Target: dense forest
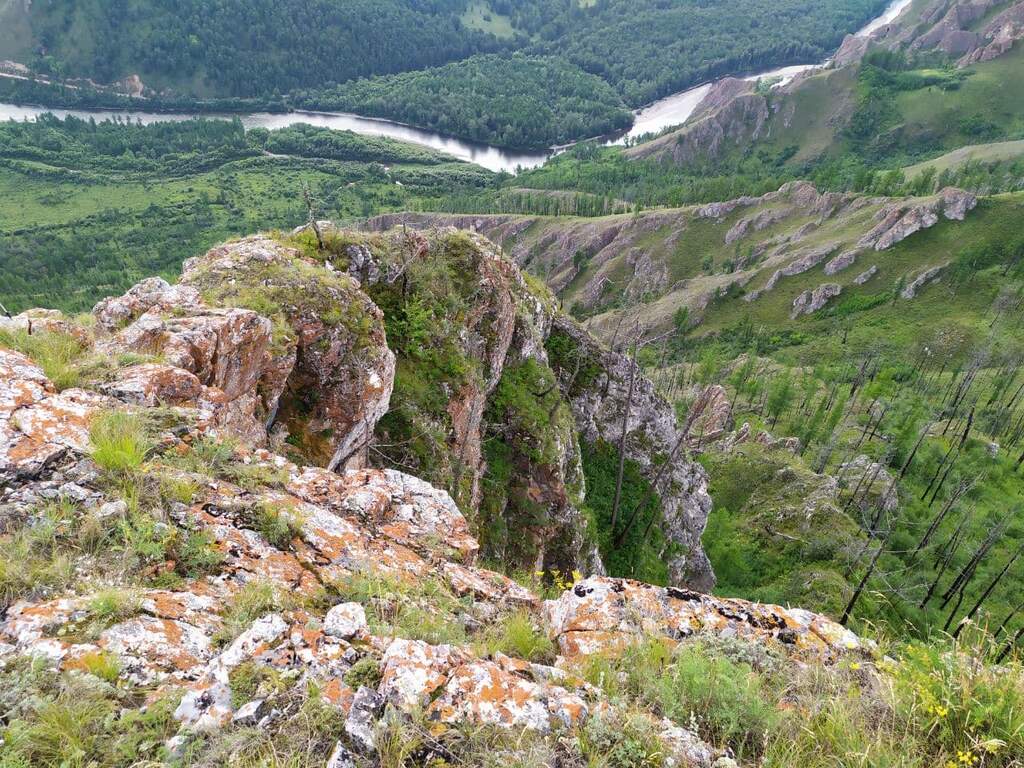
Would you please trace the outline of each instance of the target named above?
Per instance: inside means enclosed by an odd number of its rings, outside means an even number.
[[[282,104],[343,108],[404,121],[502,145],[530,147],[588,137],[624,126],[627,119],[622,105],[634,107],[718,75],[823,58],[851,31],[878,12],[887,0],[721,0],[712,4],[698,0],[502,0],[489,3],[465,0],[224,0],[211,6],[198,0],[95,1],[54,0],[30,5],[31,45],[0,35],[0,58],[22,60],[54,80],[87,77],[106,84],[139,73],[159,107],[197,100],[243,98],[280,108]],[[91,101],[108,104],[117,97],[39,88],[29,94],[21,87],[19,99],[63,106]],[[512,52],[526,53],[526,58],[507,58]],[[504,54],[498,59],[479,54]]]
[[[326,90],[294,93],[295,106],[317,109],[356,111],[362,114],[390,118],[482,142],[518,148],[544,148],[569,142],[582,136],[605,134],[629,127],[633,117],[609,84],[556,57],[528,57],[516,54],[511,56],[479,56],[434,69],[352,82]]]

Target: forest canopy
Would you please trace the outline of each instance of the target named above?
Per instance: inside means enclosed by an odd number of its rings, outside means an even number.
[[[158,100],[246,98],[273,104],[331,106],[399,120],[505,146],[530,147],[584,138],[623,126],[626,107],[635,108],[673,92],[720,75],[823,59],[845,36],[883,9],[884,0],[595,0],[282,0],[107,0],[52,0],[27,6],[31,41],[0,36],[0,58],[20,60],[56,80],[86,77],[107,84],[137,73]]]

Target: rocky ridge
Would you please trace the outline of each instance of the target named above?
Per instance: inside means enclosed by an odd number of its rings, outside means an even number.
[[[219,248],[188,264],[178,286],[152,280],[96,307],[94,332],[51,313],[28,313],[3,325],[24,348],[39,350],[74,326],[99,374],[59,388],[32,358],[14,349],[0,349],[0,519],[8,535],[55,523],[67,533],[89,531],[107,544],[75,555],[76,582],[36,584],[5,606],[0,624],[0,665],[30,656],[64,675],[105,675],[155,701],[171,696],[180,732],[165,745],[172,754],[188,748],[200,734],[250,726],[271,732],[288,720],[292,698],[312,686],[344,725],[321,758],[334,767],[373,759],[384,722],[393,717],[425,717],[436,733],[465,724],[560,735],[597,718],[613,718],[621,706],[579,676],[579,665],[595,654],[613,654],[651,635],[673,645],[707,633],[742,638],[799,658],[831,661],[865,649],[858,637],[821,615],[600,576],[578,577],[544,601],[537,580],[525,586],[480,565],[481,543],[451,494],[401,470],[373,468],[364,445],[375,432],[388,385],[368,384],[367,370],[380,372],[382,384],[403,360],[386,345],[387,309],[380,309],[347,271],[362,270],[362,286],[397,273],[377,244],[349,235],[323,265],[268,238],[251,238]],[[575,351],[563,343],[554,364],[582,441],[613,438],[626,379],[639,386],[630,417],[629,454],[653,469],[650,440],[661,450],[686,437],[627,358],[604,350],[572,322],[555,314],[548,331],[577,344]],[[692,542],[707,512],[703,474],[671,456],[662,462],[667,518],[685,522]],[[535,633],[553,643],[553,653],[540,661],[487,647],[487,631],[512,615],[524,615]],[[679,723],[655,722],[669,765],[709,766],[720,754]],[[293,381],[326,390],[306,411],[284,402]],[[304,431],[314,417],[334,427],[308,455],[322,465],[303,462]],[[543,354],[545,338],[522,339],[514,349]],[[342,269],[338,255],[366,247]],[[337,445],[359,448],[337,462]],[[254,675],[268,685],[248,686]],[[678,568],[694,570],[692,557]]]
[[[976,195],[952,187],[924,197],[892,198],[822,192],[809,182],[791,182],[772,193],[695,206],[589,219],[508,215],[386,214],[368,221],[368,228],[385,231],[400,224],[418,230],[454,225],[482,233],[501,245],[520,266],[544,277],[548,285],[578,317],[592,317],[587,327],[610,343],[621,337],[621,321],[628,308],[641,307],[648,328],[665,331],[681,303],[689,307],[691,323],[698,324],[707,308],[724,295],[737,292],[749,303],[785,286],[787,279],[821,270],[831,283],[855,287],[853,266],[873,252],[883,252],[942,221],[963,221],[977,205]]]

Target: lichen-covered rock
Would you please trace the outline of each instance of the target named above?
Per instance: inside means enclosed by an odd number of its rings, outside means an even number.
[[[213,249],[203,257],[186,261],[180,283],[198,289],[206,300],[216,306],[254,306],[272,315],[274,340],[264,364],[259,390],[262,408],[258,411],[268,424],[282,424],[306,458],[333,469],[343,466],[350,468],[362,467],[375,424],[388,410],[394,379],[395,357],[387,345],[381,311],[352,278],[303,257],[300,252],[265,237],[251,237]]]
[[[48,467],[69,451],[86,452],[89,446],[89,427],[93,414],[107,405],[107,399],[95,393],[79,389],[71,389],[58,393],[40,368],[22,354],[0,348],[0,482],[6,485],[15,481],[37,477]]]
[[[855,277],[853,282],[858,285],[862,285],[865,284],[879,272],[877,265],[872,265],[869,269]]]
[[[544,613],[552,639],[558,641],[563,656],[572,657],[614,650],[649,635],[661,635],[678,641],[702,632],[726,633],[759,641],[776,643],[795,652],[833,658],[845,652],[865,647],[856,635],[825,617],[801,610],[713,597],[675,588],[662,588],[622,579],[590,578],[579,583],[556,599],[544,602]]]

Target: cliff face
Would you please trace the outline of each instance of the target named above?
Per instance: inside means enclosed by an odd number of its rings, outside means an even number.
[[[0,324],[0,524],[5,535],[28,537],[49,531],[56,564],[24,582],[8,578],[0,624],[0,666],[31,657],[65,681],[84,673],[116,684],[132,717],[170,705],[166,744],[144,747],[170,757],[203,747],[203,734],[250,726],[279,739],[313,708],[337,727],[307,747],[334,768],[374,758],[394,717],[423,718],[435,740],[464,726],[520,729],[557,740],[597,717],[619,722],[627,713],[621,704],[575,674],[592,654],[615,654],[649,636],[674,644],[698,633],[720,633],[798,659],[832,661],[863,647],[854,635],[820,615],[604,577],[584,515],[586,454],[618,439],[627,425],[626,455],[660,498],[674,581],[697,585],[713,583],[699,540],[709,508],[704,471],[683,456],[684,430],[631,361],[599,346],[483,239],[452,231],[410,236],[399,231],[377,235],[328,232],[326,256],[300,235],[288,246],[263,236],[225,245],[188,264],[178,286],[153,279],[97,306],[90,325],[36,310]],[[680,723],[633,712],[648,723],[666,765],[709,767],[720,754]],[[480,564],[485,555],[504,564],[588,569],[593,577],[558,575],[551,600],[542,601],[536,576],[525,586]],[[540,653],[514,643],[487,650],[509,620],[523,623]],[[446,481],[459,498],[412,472],[389,467],[402,461]]]
[[[669,454],[678,442],[674,413],[627,357],[604,350],[558,311],[548,291],[532,284],[488,239],[452,229],[425,234],[398,230],[377,234],[327,230],[327,251],[318,252],[311,233],[298,233],[288,246],[268,237],[245,238],[186,262],[178,286],[153,278],[95,307],[95,336],[83,342],[105,356],[148,356],[96,387],[104,396],[144,406],[193,404],[211,430],[252,446],[281,452],[293,460],[341,471],[382,465],[411,472],[449,491],[469,518],[488,558],[527,570],[605,572],[600,548],[611,546],[587,489],[586,471],[595,472],[590,456],[619,446],[625,422],[627,456],[658,499],[659,515],[647,537],[670,564],[664,576],[676,584],[709,589],[715,581],[699,542],[710,508],[704,473],[679,449],[667,472],[654,459]],[[576,379],[549,358],[553,330],[573,344],[589,376]]]

